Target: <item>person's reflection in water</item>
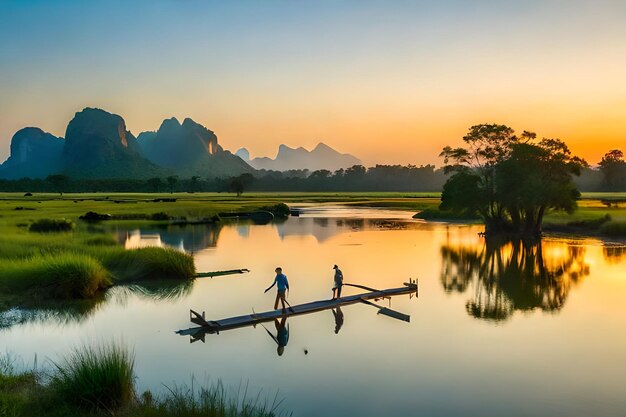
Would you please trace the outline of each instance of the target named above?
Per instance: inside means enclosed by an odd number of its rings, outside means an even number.
[[[277,349],[277,354],[281,357],[287,344],[289,339],[289,329],[287,325],[286,326],[287,317],[283,317],[281,320],[275,319],[275,326],[277,331],[277,335],[274,339],[278,346]]]
[[[344,322],[344,315],[339,306],[335,309],[331,309],[334,316],[335,322],[335,334],[338,334]]]

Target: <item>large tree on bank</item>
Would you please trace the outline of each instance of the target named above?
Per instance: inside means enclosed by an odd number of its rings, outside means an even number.
[[[586,161],[572,155],[566,144],[558,139],[547,139],[537,140],[536,134],[526,131],[518,136],[509,126],[493,124],[484,124],[471,127],[463,139],[467,146],[458,148],[445,147],[440,155],[444,158],[446,172],[453,174],[443,187],[441,209],[456,212],[477,213],[483,218],[487,234],[509,234],[517,236],[540,237],[543,217],[548,210],[564,210],[570,212],[576,208],[576,200],[580,195],[572,180],[572,175],[579,175],[581,167],[586,166]]]
[[[624,159],[624,155],[622,151],[618,149],[613,149],[606,153],[598,165],[603,177],[603,185],[606,189],[618,191],[623,191],[626,187],[626,162]]]

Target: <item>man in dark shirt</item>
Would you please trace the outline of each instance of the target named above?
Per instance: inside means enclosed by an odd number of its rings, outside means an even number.
[[[342,272],[338,267],[337,265],[334,265],[333,269],[335,270],[334,280],[333,295],[333,299],[337,299],[340,298],[341,294],[341,290],[343,285],[343,276]]]

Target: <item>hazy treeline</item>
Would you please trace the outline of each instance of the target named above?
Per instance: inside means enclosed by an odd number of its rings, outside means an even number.
[[[422,166],[378,165],[368,168],[358,165],[333,172],[326,170],[309,171],[305,169],[301,170],[277,171],[259,170],[255,175],[245,174],[237,177],[219,178],[202,178],[198,176],[187,178],[173,176],[169,177],[145,179],[75,179],[59,175],[54,175],[44,179],[23,178],[18,180],[0,180],[0,191],[8,192],[200,192],[295,191],[441,191],[447,177],[443,170],[431,165]],[[584,168],[579,177],[574,177],[574,181],[580,191],[626,191],[626,165],[620,155],[614,153],[611,158],[605,157],[598,168]]]
[[[152,178],[147,180],[129,179],[75,179],[60,175],[54,175],[44,179],[0,180],[0,191],[11,192],[202,192],[286,191],[440,191],[446,179],[442,170],[436,168],[432,165],[420,166],[382,165],[366,168],[360,165],[356,165],[347,169],[341,169],[334,172],[326,170],[319,170],[311,172],[307,170],[292,170],[283,172],[260,170],[256,175],[244,174],[237,177],[221,178],[203,178],[196,176],[189,178],[182,178],[174,176],[163,178]]]
[[[432,165],[420,166],[382,165],[366,168],[361,165],[356,165],[346,169],[340,169],[334,172],[326,170],[317,170],[310,173],[306,170],[279,172],[274,171],[264,172],[244,186],[251,190],[268,191],[439,191],[445,182],[446,177],[442,170],[436,168]]]

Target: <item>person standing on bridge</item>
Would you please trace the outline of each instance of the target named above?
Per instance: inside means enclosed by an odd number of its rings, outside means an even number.
[[[334,279],[333,296],[332,300],[340,298],[341,294],[341,290],[343,285],[343,276],[342,272],[336,264],[335,264],[333,268],[335,270]]]
[[[277,285],[277,293],[274,305],[275,310],[278,308],[279,300],[282,302],[282,310],[284,314],[286,307],[286,291],[289,290],[289,284],[286,276],[282,272],[282,268],[278,266],[275,270],[276,274],[274,281],[271,286],[267,288],[264,292],[266,293],[275,285]]]

